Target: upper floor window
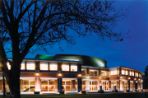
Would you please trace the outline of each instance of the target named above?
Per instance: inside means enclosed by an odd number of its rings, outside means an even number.
[[[25,70],[25,62],[22,62],[21,65],[21,70]]]
[[[130,76],[134,76],[134,72],[132,71],[130,71]]]
[[[62,71],[69,71],[69,64],[62,64]]]
[[[117,75],[118,73],[117,69],[113,69],[115,70],[111,70],[110,75]]]
[[[108,74],[108,72],[106,71],[101,71],[101,76],[107,76]]]
[[[58,69],[58,67],[57,63],[50,63],[49,66],[50,71],[57,71]]]
[[[73,64],[70,66],[70,70],[73,71],[77,71],[79,69],[77,68],[78,66]]]
[[[92,76],[97,76],[98,75],[98,71],[96,70],[91,69],[90,71],[89,69],[89,75]]]
[[[126,75],[126,70],[122,69],[121,72],[122,75]]]
[[[45,70],[43,71],[48,70],[48,63],[46,62],[41,62],[40,65],[40,70]]]
[[[26,65],[27,70],[35,70],[35,62],[27,62],[27,67]]]
[[[85,68],[83,68],[81,69],[84,74],[87,74],[87,69]]]

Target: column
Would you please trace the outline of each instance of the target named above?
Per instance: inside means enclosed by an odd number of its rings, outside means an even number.
[[[128,92],[130,92],[130,80],[128,80]]]
[[[86,85],[85,83],[86,87],[86,92],[89,92],[90,90],[90,80],[86,80]]]
[[[41,83],[40,78],[41,77],[37,76],[35,78],[35,94],[39,94],[41,90]]]
[[[77,79],[78,83],[77,86],[78,84],[78,92],[81,92],[82,90],[82,80],[83,79],[79,78]]]
[[[58,92],[61,94],[62,93],[64,89],[62,85],[62,78],[58,78]]]

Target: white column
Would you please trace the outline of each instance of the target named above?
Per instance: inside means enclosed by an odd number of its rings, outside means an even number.
[[[40,77],[38,76],[36,76],[35,81],[35,92],[40,92],[41,90],[41,84]]]
[[[120,91],[124,91],[123,82],[125,81],[121,81],[120,79]]]
[[[86,87],[86,92],[89,92],[90,90],[90,80],[86,80],[86,85],[85,83]]]

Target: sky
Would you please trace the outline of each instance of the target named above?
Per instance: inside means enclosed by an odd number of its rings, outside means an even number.
[[[108,64],[108,67],[124,66],[132,68],[139,70],[143,72],[146,65],[148,65],[148,0],[115,0],[114,3],[115,8],[122,11],[124,13],[124,17],[121,18],[123,19],[119,19],[112,29],[122,34],[124,38],[125,39],[121,42],[116,41],[107,39],[103,39],[94,34],[84,37],[80,37],[76,36],[74,37],[75,41],[75,44],[70,44],[66,42],[57,43],[53,45],[52,45],[43,51],[40,51],[40,48],[36,49],[36,51],[32,51],[31,56],[38,54],[46,54],[50,55],[61,54],[76,54],[93,56],[107,60]]]

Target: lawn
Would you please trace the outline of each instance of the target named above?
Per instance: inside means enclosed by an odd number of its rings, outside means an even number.
[[[49,94],[43,95],[22,95],[22,98],[148,98],[148,93],[104,93],[102,94],[85,94],[87,95],[81,94],[75,94],[61,95],[53,95]],[[0,98],[3,98],[1,95]],[[7,96],[6,98],[8,98]]]

